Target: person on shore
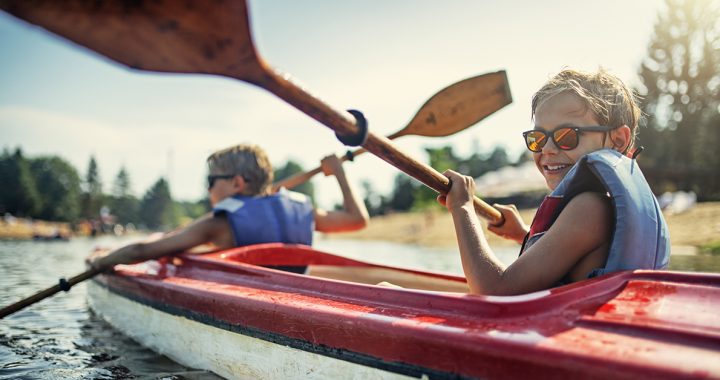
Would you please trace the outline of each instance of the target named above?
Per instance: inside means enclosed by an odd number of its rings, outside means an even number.
[[[209,243],[217,249],[223,249],[254,244],[276,242],[312,245],[313,230],[324,232],[337,232],[358,230],[365,227],[369,219],[368,213],[363,201],[358,198],[348,182],[340,159],[334,155],[326,157],[320,162],[324,175],[335,175],[343,196],[343,210],[329,211],[313,207],[308,197],[282,188],[276,193],[271,193],[273,178],[273,169],[264,151],[256,145],[238,145],[212,153],[207,160],[209,172],[208,178],[208,189],[212,212],[194,221],[187,226],[167,234],[158,240],[131,244],[109,252],[100,252],[90,258],[90,266],[100,270],[107,270],[118,264],[126,264],[159,258],[163,256],[183,252],[197,246]]]
[[[519,258],[507,267],[499,261],[490,248],[473,208],[472,197],[475,192],[475,184],[472,178],[448,169],[444,174],[452,181],[448,194],[438,196],[438,201],[447,207],[453,219],[463,267],[471,293],[491,295],[523,294],[577,281],[616,271],[635,269],[662,269],[668,265],[670,244],[668,229],[657,202],[634,159],[642,148],[632,149],[641,112],[631,91],[620,79],[602,70],[591,74],[565,69],[549,81],[533,96],[531,110],[535,128],[523,133],[527,147],[533,154],[535,164],[544,177],[551,192],[542,202],[531,225],[527,227],[514,206],[495,205],[506,221],[500,226],[487,226],[490,231],[523,244]]]

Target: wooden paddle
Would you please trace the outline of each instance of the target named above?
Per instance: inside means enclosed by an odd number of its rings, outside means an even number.
[[[273,69],[258,55],[251,37],[245,0],[218,0],[211,2],[200,2],[167,0],[141,1],[110,0],[101,2],[81,0],[54,1],[0,0],[0,8],[15,16],[42,27],[134,69],[178,73],[201,73],[230,77],[254,84],[269,91],[341,135],[352,135],[358,132],[354,117],[347,112],[337,111],[289,80],[287,76]],[[442,174],[398,150],[388,139],[370,132],[362,147],[442,194],[449,190],[449,181]],[[477,213],[498,226],[504,222],[500,212],[475,196],[474,205]],[[59,284],[4,309],[13,312],[56,293],[61,288]],[[505,100],[491,102],[511,102],[507,82],[502,82],[492,94]],[[95,276],[97,271],[89,270],[70,279],[76,283]]]
[[[338,111],[289,80],[288,76],[273,69],[257,52],[251,36],[246,2],[242,0],[219,0],[208,3],[167,0],[130,2],[121,0],[94,2],[80,0],[54,1],[0,0],[0,8],[22,19],[40,26],[134,69],[178,73],[202,73],[230,77],[254,84],[269,91],[341,135],[355,135],[358,131],[354,117],[347,112]],[[435,170],[400,151],[386,138],[370,132],[362,147],[440,193],[449,191],[449,180]],[[474,202],[477,213],[496,225],[504,222],[501,213],[476,197]],[[501,81],[488,98],[501,96],[502,100],[487,99],[494,103],[510,102],[507,82]]]
[[[0,310],[0,319],[1,319],[24,308],[42,300],[55,294],[62,290],[69,291],[71,287],[100,273],[101,272],[95,269],[90,269],[69,279],[70,280],[61,279],[58,285],[53,286],[15,303],[1,309]]]
[[[495,94],[496,91],[508,91],[507,77],[504,71],[485,74],[462,80],[444,88],[425,102],[412,119],[404,128],[388,136],[390,140],[403,136],[411,135],[431,137],[440,137],[452,135],[473,125],[502,108],[511,102],[510,94]],[[290,189],[303,183],[322,171],[321,166],[312,170],[285,178],[273,184],[273,191],[277,191],[281,186]],[[352,151],[348,151],[341,161],[351,160],[368,151],[363,148]]]

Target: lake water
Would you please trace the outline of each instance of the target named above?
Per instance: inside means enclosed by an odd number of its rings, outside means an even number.
[[[122,379],[127,378],[152,379],[219,379],[211,373],[184,367],[139,345],[115,330],[87,309],[85,284],[79,284],[68,293],[61,293],[0,320],[0,379]],[[83,258],[96,246],[112,247],[138,238],[99,237],[95,239],[79,238],[64,242],[0,241],[0,306],[5,306],[54,284],[61,277],[69,277],[84,270]],[[463,273],[457,250],[444,248],[434,249],[380,242],[366,242],[318,239],[315,245],[318,249],[376,263],[454,273]],[[673,256],[670,269],[720,272],[720,256]],[[505,249],[496,252],[502,261],[509,263],[517,256],[516,249]]]

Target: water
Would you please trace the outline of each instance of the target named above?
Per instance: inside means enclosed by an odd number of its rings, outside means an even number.
[[[87,309],[85,284],[79,284],[68,293],[61,293],[42,301],[0,321],[0,379],[196,379],[220,379],[211,373],[184,367],[139,345],[115,330]],[[83,259],[96,246],[112,247],[127,242],[129,238],[102,237],[95,239],[76,238],[69,242],[0,241],[0,305],[5,306],[54,284],[61,277],[68,277],[84,271]],[[441,248],[435,249],[381,242],[366,242],[320,239],[315,243],[318,249],[376,263],[462,274],[459,256],[455,249]],[[720,272],[720,256],[674,256],[671,262],[671,269]],[[503,262],[510,263],[518,253],[514,247],[496,252]]]

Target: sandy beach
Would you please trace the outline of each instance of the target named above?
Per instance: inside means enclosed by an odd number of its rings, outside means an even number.
[[[328,234],[326,238],[332,238],[366,240],[379,240],[418,245],[448,247],[456,246],[456,241],[454,229],[449,213],[443,210],[437,210],[432,212],[410,213],[402,213],[373,217],[369,225],[366,229],[357,232],[337,234]],[[720,202],[699,203],[688,211],[678,214],[666,214],[665,218],[669,226],[673,248],[673,255],[695,254],[702,245],[714,242],[720,241]],[[491,246],[519,246],[515,243],[501,238],[489,232],[487,234]],[[535,209],[521,210],[524,219],[529,223],[535,213]]]

